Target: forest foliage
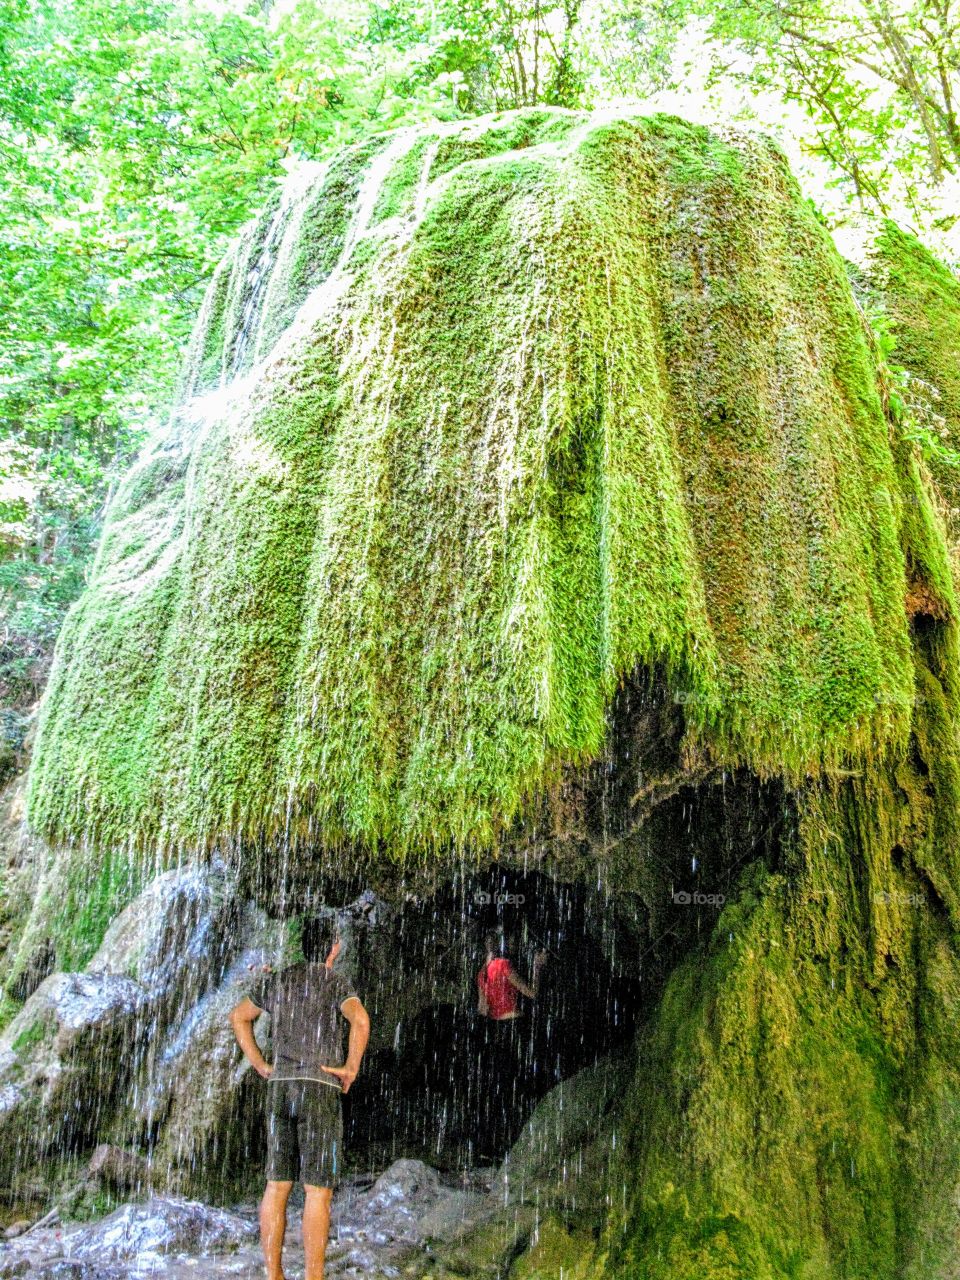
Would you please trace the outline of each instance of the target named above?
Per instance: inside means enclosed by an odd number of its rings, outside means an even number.
[[[919,232],[949,233],[954,219],[942,209],[960,160],[957,108],[960,32],[950,0],[847,0],[840,9],[821,0],[623,0],[601,5],[578,0],[434,0],[247,3],[242,0],[0,0],[0,306],[5,317],[0,348],[0,702],[27,706],[39,693],[64,611],[81,589],[111,487],[150,429],[163,419],[200,299],[224,247],[295,164],[400,123],[469,116],[538,103],[587,108],[615,98],[691,93],[691,48],[696,46],[701,86],[734,94],[740,117],[763,116],[770,98],[802,112],[804,152],[825,162],[824,194],[838,216],[847,205],[883,213],[905,208]]]

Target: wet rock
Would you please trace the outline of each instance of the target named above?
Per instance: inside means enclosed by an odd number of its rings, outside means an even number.
[[[98,1223],[74,1232],[64,1240],[64,1250],[71,1261],[109,1263],[136,1262],[140,1265],[170,1254],[202,1255],[231,1252],[257,1239],[257,1228],[235,1214],[196,1202],[174,1198],[154,1198],[143,1204],[125,1205]]]
[[[50,975],[0,1037],[0,1044],[15,1050],[29,1042],[29,1046],[38,1046],[38,1053],[31,1056],[31,1061],[40,1062],[39,1046],[47,1043],[47,1032],[53,1032],[52,1044],[60,1057],[81,1045],[89,1048],[95,1040],[98,1045],[140,1008],[143,1002],[143,988],[131,979],[103,974],[60,974]]]
[[[94,1152],[87,1168],[87,1176],[88,1180],[115,1191],[138,1190],[147,1184],[149,1177],[149,1165],[145,1158],[134,1152],[128,1151],[113,1145],[104,1143],[99,1145]]]
[[[21,765],[21,759],[26,733],[30,723],[30,715],[11,708],[2,708],[0,712],[0,784],[4,783],[17,772]]]
[[[28,1219],[22,1219],[11,1224],[4,1232],[4,1239],[11,1240],[20,1236],[31,1227],[31,1221]]]
[[[0,961],[0,984],[8,995],[18,1002],[24,1001],[50,972],[48,957],[50,948],[49,941],[43,933],[28,938],[22,957],[18,954],[39,882],[50,855],[43,841],[28,831],[25,820],[29,750],[26,740],[20,759],[20,772],[0,786]],[[23,972],[28,966],[29,976]]]
[[[508,1154],[491,1186],[491,1197],[500,1203],[516,1203],[532,1197],[541,1198],[549,1187],[562,1197],[574,1194],[574,1185],[581,1182],[585,1175],[593,1176],[597,1173],[585,1152],[599,1144],[605,1154],[609,1152],[604,1125],[615,1101],[624,1091],[630,1078],[629,1065],[626,1058],[606,1058],[563,1081],[542,1098]]]
[[[243,1063],[225,1015],[241,994],[247,966],[262,962],[278,945],[279,927],[260,913],[238,907],[232,875],[221,863],[180,868],[157,877],[112,923],[84,974],[52,974],[34,993],[0,1039],[0,1179],[14,1167],[24,1167],[67,1145],[81,1148],[107,1139],[113,1147],[136,1146],[152,1124],[151,1141],[157,1138],[157,1121],[170,1120],[170,1132],[160,1136],[161,1169],[173,1171],[168,1185],[181,1190],[176,1175],[179,1167],[197,1168],[196,1158],[229,1127],[242,1087]],[[92,1170],[100,1180],[120,1191],[144,1185],[146,1168],[100,1154],[104,1168]]]
[[[197,1170],[209,1170],[210,1162],[203,1155],[216,1146],[218,1174],[230,1173],[230,1167],[250,1169],[250,1143],[265,1103],[263,1085],[241,1054],[227,1015],[244,996],[253,973],[279,945],[278,925],[250,905],[241,916],[237,940],[242,949],[225,974],[219,987],[203,996],[184,1016],[159,1046],[145,1091],[146,1105],[142,1108],[149,1125],[159,1134],[153,1153],[153,1170],[162,1170],[167,1185],[188,1190]],[[255,1032],[266,1049],[269,1018],[260,1018]],[[203,1192],[209,1191],[210,1177],[205,1173]]]
[[[539,1217],[539,1211],[534,1205],[500,1206],[500,1207],[458,1234],[453,1242],[441,1245],[432,1256],[426,1269],[426,1276],[444,1277],[451,1273],[459,1277],[503,1277],[510,1271],[512,1261],[526,1248]]]
[[[389,1268],[404,1264],[414,1256],[425,1239],[452,1237],[486,1202],[486,1198],[477,1193],[443,1185],[436,1170],[416,1159],[401,1159],[394,1162],[365,1192],[346,1187],[335,1196],[331,1216],[331,1261],[338,1269],[331,1274],[349,1276],[382,1273],[373,1271],[374,1265]]]
[[[438,1171],[419,1160],[403,1158],[394,1162],[374,1183],[367,1196],[367,1207],[372,1208],[389,1208],[401,1202],[412,1208],[427,1201],[431,1201],[439,1194],[440,1186]]]
[[[489,1201],[487,1196],[479,1192],[456,1189],[444,1193],[418,1219],[419,1232],[423,1239],[443,1242],[452,1241],[481,1220],[489,1211]]]
[[[127,1273],[123,1269],[105,1266],[101,1263],[83,1262],[67,1259],[60,1259],[44,1263],[40,1266],[29,1271],[30,1280],[123,1280]]]
[[[391,1244],[409,1245],[417,1243],[422,1238],[417,1219],[434,1206],[441,1195],[438,1172],[417,1159],[400,1159],[393,1163],[374,1183],[370,1190],[346,1202],[333,1217],[339,1239],[365,1240],[378,1245]]]
[[[140,1032],[137,1017],[143,1006],[144,992],[134,980],[120,976],[76,974],[55,974],[44,981],[0,1036],[0,1180],[13,1169],[69,1143],[81,1143],[93,1137],[103,1116],[109,1112],[115,1088],[123,1084]]]
[[[567,1207],[587,1229],[598,1215],[608,1190],[603,1179],[611,1148],[609,1126],[615,1122],[615,1103],[625,1087],[629,1074],[627,1059],[607,1058],[563,1081],[542,1098],[490,1184],[490,1192],[460,1192],[437,1202],[417,1223],[424,1241],[436,1247],[436,1260],[458,1274],[501,1274],[534,1238],[536,1225],[551,1205]],[[536,1270],[535,1275],[557,1274],[552,1271]]]
[[[56,958],[54,946],[49,938],[40,938],[25,953],[21,960],[21,967],[8,986],[8,993],[16,1002],[24,1002],[35,992],[43,981],[54,971]]]
[[[175,993],[179,1008],[191,1005],[202,991],[218,984],[231,947],[236,917],[234,877],[222,863],[214,862],[208,865],[188,865],[160,875],[111,923],[96,953],[87,966],[87,972],[122,975],[135,979],[152,998]]]

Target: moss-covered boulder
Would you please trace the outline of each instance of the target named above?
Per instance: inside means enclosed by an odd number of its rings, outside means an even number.
[[[449,1274],[712,1280],[917,1280],[957,1272],[956,1187],[960,1181],[958,664],[955,595],[941,506],[948,480],[929,471],[834,245],[770,141],[673,119],[538,110],[387,135],[297,176],[233,250],[210,285],[171,430],[149,447],[114,499],[88,590],[67,618],[43,705],[28,803],[33,827],[94,866],[221,848],[248,874],[351,868],[351,860],[503,854],[541,838],[543,812],[571,805],[570,780],[593,768],[616,783],[598,795],[603,837],[588,852],[644,860],[643,814],[705,777],[746,804],[770,783],[766,799],[724,852],[729,896],[709,929],[693,930],[639,1031],[625,1089],[603,1120],[605,1159],[590,1162],[591,1219],[560,1199],[541,1223],[535,1197],[504,1206],[493,1233],[445,1259]],[[673,781],[649,787],[646,743],[622,734],[629,690],[651,673],[671,697],[679,730]],[[950,360],[950,324],[930,327],[928,361]]]
[[[84,832],[102,844],[201,846],[243,838],[295,845],[349,839],[395,851],[462,841],[487,846],[564,767],[603,752],[606,708],[620,678],[639,666],[662,664],[685,703],[689,750],[792,776],[905,747],[914,681],[904,600],[909,572],[943,613],[953,608],[945,555],[914,464],[892,446],[870,347],[839,257],[773,144],[664,118],[620,119],[541,111],[397,136],[342,157],[293,187],[248,235],[213,285],[191,363],[195,379],[171,432],[146,453],[115,498],[88,590],[67,619],[45,700],[32,775],[31,820],[53,838]]]
[[[910,232],[887,220],[869,238],[866,256],[868,295],[883,316],[889,340],[891,361],[906,374],[901,392],[923,435],[927,455],[954,531],[960,531],[960,279]]]

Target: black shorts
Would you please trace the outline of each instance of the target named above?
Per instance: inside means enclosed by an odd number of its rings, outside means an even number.
[[[266,1176],[269,1181],[298,1182],[320,1187],[334,1187],[339,1180],[342,1163],[343,1137],[341,1091],[330,1085],[312,1080],[267,1080],[267,1153]]]

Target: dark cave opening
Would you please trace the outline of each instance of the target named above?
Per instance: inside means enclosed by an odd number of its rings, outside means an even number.
[[[624,687],[613,711],[608,759],[572,776],[564,790],[506,841],[497,860],[485,865],[453,857],[432,867],[385,868],[334,857],[311,865],[256,861],[261,879],[250,894],[276,916],[318,907],[336,912],[346,939],[342,962],[370,1013],[373,1032],[360,1075],[344,1100],[346,1163],[355,1170],[383,1166],[402,1156],[418,1157],[450,1171],[499,1160],[548,1090],[600,1059],[627,1054],[656,1009],[673,969],[728,939],[714,930],[723,911],[759,873],[788,872],[795,814],[789,792],[778,778],[763,782],[748,771],[704,767],[685,774],[678,761],[683,712],[660,683],[633,682]],[[535,951],[549,952],[536,1002],[520,998],[523,1032],[521,1085],[514,1092],[498,1051],[491,1051],[489,1022],[477,1012],[476,975],[484,959],[483,936],[492,926],[516,936],[515,970],[528,981]],[[490,1090],[512,1089],[505,1132],[492,1141],[488,1123]]]
[[[721,775],[712,783],[681,787],[587,879],[564,879],[506,864],[456,874],[424,898],[411,897],[377,928],[353,930],[355,972],[373,977],[365,993],[372,1017],[384,1024],[344,1105],[346,1145],[376,1163],[414,1154],[440,1167],[454,1168],[500,1160],[539,1101],[552,1087],[601,1059],[627,1053],[656,1006],[673,967],[706,945],[725,905],[735,898],[743,871],[758,860],[771,872],[780,866],[793,811],[781,785],[742,775]],[[548,952],[536,1001],[519,997],[520,1071],[510,1080],[510,1058],[494,1045],[490,1020],[478,1014],[476,977],[485,957],[483,936],[492,927],[516,938],[514,962],[520,977],[529,981],[535,952]],[[504,1126],[491,1132],[492,1094],[509,1091]]]
[[[429,993],[395,1022],[391,1043],[368,1054],[362,1077],[345,1100],[346,1146],[378,1150],[388,1157],[417,1153],[439,1164],[471,1164],[501,1158],[540,1098],[561,1081],[602,1057],[624,1051],[633,1038],[644,990],[632,973],[628,955],[618,957],[617,910],[601,909],[596,892],[581,884],[557,882],[540,873],[498,868],[448,885],[417,915],[407,910],[399,964],[429,974],[439,935],[447,953],[434,1000]],[[512,958],[518,976],[530,982],[534,953],[548,953],[535,1001],[518,995],[519,1016],[510,1030],[517,1039],[515,1067],[497,1044],[502,1026],[479,1014],[476,977],[485,959],[483,936],[491,928],[516,939]],[[504,1123],[491,1133],[491,1115],[500,1111],[498,1095],[503,1095]],[[379,992],[371,992],[371,1016],[376,1018]]]

